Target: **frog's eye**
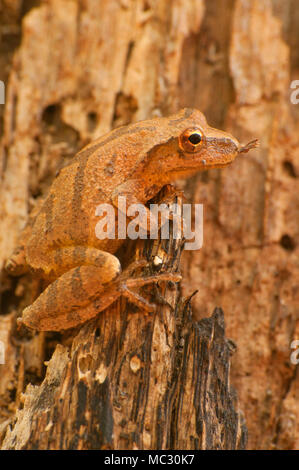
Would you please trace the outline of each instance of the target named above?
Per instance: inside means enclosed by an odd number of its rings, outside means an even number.
[[[190,152],[190,153],[198,151],[199,147],[202,145],[203,141],[203,136],[204,138],[202,131],[198,128],[191,128],[186,130],[180,135],[179,140],[179,144],[182,149],[186,152]]]

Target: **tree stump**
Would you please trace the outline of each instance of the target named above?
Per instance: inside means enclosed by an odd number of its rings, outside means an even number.
[[[40,386],[29,385],[22,398],[23,406],[17,413],[15,422],[7,433],[2,449],[146,449],[245,449],[247,430],[229,381],[230,357],[235,347],[225,336],[223,311],[216,307],[212,317],[196,322],[192,319],[191,299],[182,299],[179,284],[167,282],[168,286],[150,287],[144,295],[148,295],[161,304],[155,313],[147,314],[122,299],[88,323],[71,334],[72,342],[69,347],[58,344],[52,357],[48,364],[45,378]],[[183,240],[170,238],[169,240],[148,240],[135,243],[135,252],[150,261],[158,257],[164,270],[174,272],[178,271]],[[151,263],[148,274],[157,273],[157,268]]]

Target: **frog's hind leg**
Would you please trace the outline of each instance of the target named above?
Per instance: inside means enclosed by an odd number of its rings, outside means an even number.
[[[29,271],[29,267],[26,261],[25,250],[25,249],[24,245],[18,245],[16,249],[15,249],[10,257],[6,262],[5,265],[5,269],[9,275],[14,276],[20,276],[23,274],[27,273]]]
[[[40,251],[40,255],[37,260],[36,257],[34,247],[30,247],[27,251],[27,255],[31,266],[36,269],[43,269],[46,279],[53,280],[58,278],[63,274],[76,267],[87,265],[96,266],[101,269],[100,282],[107,283],[114,279],[121,271],[121,266],[117,257],[107,252],[92,247],[80,246],[70,246],[54,249],[43,251],[45,252]],[[42,259],[43,265],[40,264],[40,259]]]
[[[115,279],[119,275],[121,270],[119,260],[112,254],[91,248],[87,248],[80,251],[85,260],[86,265],[76,266],[64,273],[49,285],[40,295],[33,304],[24,309],[21,322],[30,327],[39,330],[52,331],[65,329],[73,327],[87,320],[98,313],[94,308],[92,312],[89,305],[92,301],[103,293],[107,284]],[[77,262],[84,260],[81,257]],[[69,258],[66,262],[71,262]]]
[[[94,266],[80,266],[69,271],[53,282],[39,296],[32,305],[24,309],[21,321],[27,326],[38,330],[51,331],[57,331],[73,327],[87,320],[98,313],[99,310],[94,310],[94,314],[90,316],[88,307],[94,297],[100,295],[104,292],[104,284],[98,281],[101,277],[101,269]]]
[[[129,278],[134,270],[145,265],[145,262],[135,262],[120,275],[120,265],[118,259],[111,254],[94,249],[85,249],[84,262],[98,262],[98,266],[92,264],[74,267],[63,274],[46,288],[33,304],[25,309],[20,322],[31,328],[43,331],[58,331],[74,327],[94,317],[114,302],[120,295],[124,295],[133,303],[146,311],[153,311],[156,307],[137,293],[133,289],[161,281],[167,281],[178,282],[182,277],[177,273],[160,273],[153,275]],[[70,257],[67,263],[71,261]]]

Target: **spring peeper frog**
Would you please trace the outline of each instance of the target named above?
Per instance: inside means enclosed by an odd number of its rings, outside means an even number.
[[[98,221],[95,209],[99,204],[108,203],[117,208],[119,196],[126,196],[127,206],[134,203],[145,204],[159,192],[161,188],[179,178],[189,177],[199,171],[223,167],[231,163],[239,153],[247,151],[256,145],[255,141],[242,147],[232,135],[209,126],[203,114],[199,110],[186,108],[169,117],[156,118],[115,129],[82,149],[67,166],[62,169],[56,177],[40,210],[31,219],[20,238],[20,245],[6,264],[8,273],[18,275],[30,269],[48,281],[48,286],[33,303],[23,311],[22,321],[26,326],[39,330],[60,330],[73,327],[95,316],[113,302],[122,293],[140,306],[149,307],[148,303],[131,289],[136,286],[165,279],[180,280],[180,275],[166,273],[144,279],[130,279],[131,268],[122,274],[120,262],[114,254],[125,240],[121,239],[97,239],[94,229]]]

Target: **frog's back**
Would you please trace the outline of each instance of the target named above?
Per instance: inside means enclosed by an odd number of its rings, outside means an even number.
[[[47,251],[60,246],[70,246],[75,245],[94,246],[114,253],[117,248],[117,243],[110,240],[98,240],[95,235],[95,228],[99,219],[96,215],[96,207],[101,204],[107,203],[112,205],[112,194],[119,185],[131,178],[141,162],[145,160],[153,147],[171,139],[175,128],[184,125],[185,119],[192,115],[193,110],[182,110],[181,112],[168,118],[156,118],[151,120],[139,122],[126,126],[118,128],[91,143],[80,151],[66,167],[62,168],[53,183],[44,204],[35,221],[29,243],[28,253],[37,253],[42,257]]]
[[[119,128],[93,142],[79,152],[68,165],[62,168],[53,182],[48,195],[34,223],[28,249],[28,254],[38,252],[40,256],[49,250],[58,246],[79,245],[91,245],[114,252],[117,248],[113,243],[96,239],[95,234],[95,226],[99,219],[95,213],[96,207],[101,204],[112,204],[111,196],[116,187],[128,178],[140,154],[140,146],[136,145],[132,137],[141,131],[148,131],[149,127],[135,125]]]

